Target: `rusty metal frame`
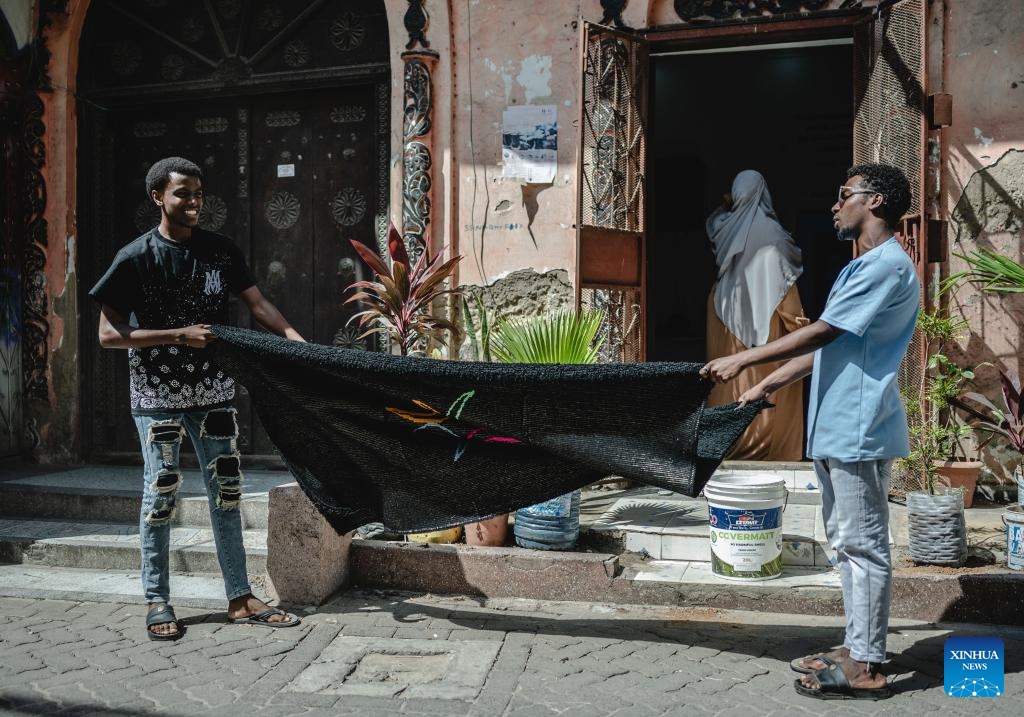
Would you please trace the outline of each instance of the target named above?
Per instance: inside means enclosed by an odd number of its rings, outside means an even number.
[[[647,156],[646,152],[647,110],[647,43],[637,33],[609,28],[579,19],[579,65],[582,73],[578,114],[579,140],[577,144],[577,228],[575,294],[577,308],[583,305],[583,291],[587,289],[638,295],[639,318],[635,351],[638,360],[645,361],[647,340],[646,311],[646,235],[647,213],[646,188]],[[589,189],[592,197],[597,193],[588,179],[585,169],[586,134],[588,125],[586,77],[590,39],[594,34],[618,39],[628,45],[629,52],[630,90],[639,121],[638,127],[631,112],[626,119],[625,137],[642,142],[643,154],[626,185],[633,195],[626,198],[624,211],[627,219],[623,227],[589,224],[584,223],[585,192]],[[607,322],[605,329],[613,336],[617,331]]]

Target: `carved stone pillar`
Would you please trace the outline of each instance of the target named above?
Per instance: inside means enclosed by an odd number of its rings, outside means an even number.
[[[410,38],[402,57],[404,65],[403,177],[402,198],[402,235],[411,258],[415,261],[426,249],[426,234],[429,223],[432,203],[432,111],[433,107],[432,84],[432,71],[439,57],[437,52],[430,49],[424,34],[429,19],[423,5],[423,0],[409,0],[409,8],[405,17],[405,25]],[[418,43],[421,49],[413,49]]]
[[[48,353],[48,299],[45,292],[46,224],[43,214],[46,202],[45,186],[41,172],[45,157],[43,142],[42,101],[31,88],[30,57],[25,54],[18,58],[0,63],[0,148],[4,191],[0,203],[0,457],[31,448],[38,439],[25,423],[24,403],[27,399],[48,400],[47,359]]]

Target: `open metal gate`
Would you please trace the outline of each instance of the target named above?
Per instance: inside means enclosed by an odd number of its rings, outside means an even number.
[[[646,115],[647,43],[630,33],[582,22],[581,33],[582,65],[577,236],[577,304],[583,308],[598,308],[604,311],[602,362],[633,362],[645,359],[646,254],[645,239],[646,186],[645,179],[647,140]]]
[[[925,0],[897,0],[881,3],[871,21],[859,29],[855,38],[856,57],[855,72],[854,163],[880,162],[898,167],[907,175],[912,191],[912,200],[897,237],[915,264],[923,290],[926,285],[927,246],[924,190],[925,186],[925,148],[927,133],[925,54]],[[925,342],[919,332],[915,333],[898,375],[901,392],[920,401],[927,359]],[[893,473],[890,489],[895,494],[918,488],[915,476]],[[917,416],[907,415],[912,429],[921,416],[919,411]]]

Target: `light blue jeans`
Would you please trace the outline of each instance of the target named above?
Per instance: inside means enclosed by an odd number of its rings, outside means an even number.
[[[140,517],[143,589],[147,603],[169,602],[169,551],[171,526],[182,476],[179,461],[181,442],[186,432],[192,441],[207,492],[212,529],[228,601],[251,593],[247,575],[239,507],[242,477],[237,442],[238,431],[235,408],[223,408],[134,416],[140,438],[144,463],[144,489]]]
[[[833,459],[822,459],[813,461],[822,491],[822,509],[826,536],[836,553],[841,582],[846,623],[845,645],[855,661],[881,663],[885,658],[893,573],[889,541],[888,489],[892,460],[844,462]]]

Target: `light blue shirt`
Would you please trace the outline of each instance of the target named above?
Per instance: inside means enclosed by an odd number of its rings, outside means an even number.
[[[914,264],[894,237],[849,263],[835,280],[821,319],[844,333],[815,353],[808,414],[808,455],[812,458],[830,458],[848,462],[894,458],[907,455],[909,448],[906,417],[897,382],[897,372],[913,334],[919,306],[919,283]]]

